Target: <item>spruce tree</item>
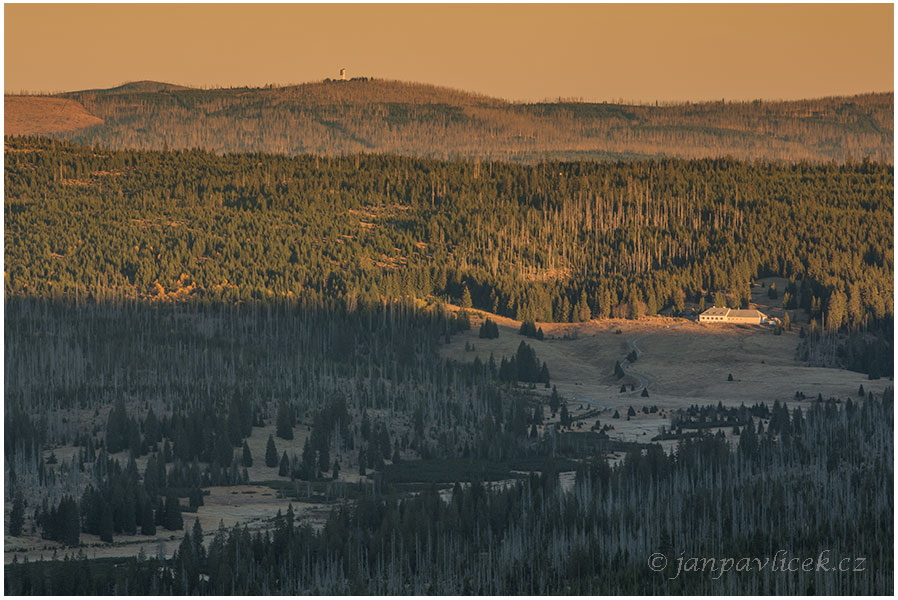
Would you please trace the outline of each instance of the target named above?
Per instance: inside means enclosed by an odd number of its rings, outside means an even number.
[[[287,440],[292,440],[294,436],[293,431],[293,427],[291,411],[286,402],[281,401],[276,418],[276,433],[277,437]]]
[[[466,285],[463,290],[461,302],[461,307],[467,309],[472,307],[472,298],[469,290]]]
[[[289,475],[290,471],[290,462],[288,457],[286,451],[284,451],[280,460],[278,474],[283,477]]]
[[[104,500],[100,500],[101,504],[98,535],[102,541],[110,543],[113,541],[113,515],[111,506]]]
[[[617,379],[619,379],[625,376],[625,373],[619,361],[615,361],[614,369],[614,373]]]
[[[144,535],[151,536],[156,534],[156,527],[153,510],[152,503],[148,499],[144,504],[142,513],[141,524],[141,534]]]
[[[321,446],[318,453],[318,476],[320,477],[326,474],[331,466],[328,443],[325,441]]]
[[[164,527],[171,531],[179,530],[183,529],[183,521],[179,499],[176,496],[170,495],[166,497],[165,506],[165,510]]]
[[[305,480],[310,480],[315,478],[317,465],[316,460],[316,455],[310,443],[309,438],[307,438],[304,445],[302,455],[301,478]]]
[[[267,444],[265,459],[266,466],[270,468],[278,467],[278,455],[273,437],[271,434],[269,437]]]
[[[10,519],[9,531],[10,535],[15,536],[21,535],[24,523],[24,516],[25,502],[21,490],[17,489],[14,498]]]
[[[557,412],[560,405],[560,396],[557,391],[557,387],[553,385],[552,392],[549,402],[549,404],[553,417]]]
[[[243,444],[242,465],[247,468],[252,467],[253,463],[252,455],[250,449],[246,440],[244,440]]]
[[[205,562],[206,552],[203,543],[204,537],[202,528],[198,516],[195,520],[192,531],[192,539],[194,547],[194,553],[200,567],[202,567]]]

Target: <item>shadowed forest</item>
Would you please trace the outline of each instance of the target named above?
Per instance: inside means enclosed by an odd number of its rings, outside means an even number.
[[[28,506],[43,537],[76,547],[87,533],[110,542],[122,535],[153,535],[184,529],[186,533],[172,560],[145,556],[123,561],[72,559],[7,565],[7,594],[58,594],[477,593],[801,593],[873,593],[891,588],[893,393],[852,400],[817,400],[805,411],[777,403],[732,411],[703,411],[701,415],[742,428],[738,447],[731,448],[721,432],[683,440],[670,456],[654,444],[616,444],[601,432],[592,453],[573,450],[578,433],[551,428],[535,433],[553,400],[497,378],[495,364],[460,364],[438,358],[436,346],[463,326],[456,318],[400,303],[371,312],[252,306],[224,308],[134,304],[78,305],[40,300],[10,300],[6,307],[6,488],[14,490],[13,513],[25,498],[42,498],[42,504]],[[292,505],[264,531],[221,527],[207,544],[190,514],[203,504],[202,487],[245,483],[246,468],[263,456],[248,456],[244,437],[267,422],[277,422],[278,444],[294,436],[294,424],[309,423],[310,434],[301,457],[283,455],[292,484],[284,488],[299,503],[307,485],[331,486],[327,493],[355,502],[338,505],[319,529],[294,518]],[[865,573],[777,573],[768,578],[732,573],[718,581],[693,573],[674,580],[644,571],[646,555],[673,548],[700,556],[761,555],[781,548],[815,557],[821,547],[868,558]],[[72,458],[46,462],[40,448],[74,445]],[[369,483],[339,483],[337,474],[351,467],[373,476]],[[627,452],[621,463],[611,467],[601,454],[613,448]],[[456,479],[455,485],[409,484],[441,469],[434,482]],[[573,487],[561,487],[557,472],[574,469]],[[498,487],[484,485],[499,478],[508,482]]]

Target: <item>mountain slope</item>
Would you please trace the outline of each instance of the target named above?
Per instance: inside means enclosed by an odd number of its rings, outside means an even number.
[[[4,135],[48,135],[95,126],[104,123],[101,119],[89,113],[80,102],[71,99],[42,96],[6,96],[4,103]]]
[[[434,157],[478,157],[529,162],[546,158],[573,159],[625,159],[668,156],[691,158],[730,156],[741,159],[768,159],[792,161],[843,161],[866,157],[891,163],[893,150],[893,93],[784,102],[707,103],[652,106],[568,102],[514,103],[447,88],[420,84],[360,78],[348,81],[325,81],[285,87],[243,88],[201,90],[152,82],[138,82],[106,90],[90,90],[62,95],[79,103],[100,121],[78,129],[54,129],[38,126],[8,129],[8,133],[49,132],[73,141],[122,148],[150,149],[200,147],[219,152],[258,151],[290,154],[311,153],[330,155],[365,152],[381,152]],[[7,97],[7,110],[16,113],[19,106]],[[29,114],[28,119],[40,121],[41,115]]]

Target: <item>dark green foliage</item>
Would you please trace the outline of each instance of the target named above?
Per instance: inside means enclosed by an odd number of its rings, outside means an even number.
[[[282,401],[279,406],[276,418],[276,434],[279,438],[287,440],[293,440],[293,427],[295,419],[292,408],[287,403]]]
[[[472,300],[470,292],[467,286],[464,286],[463,290],[462,297],[460,304],[463,309],[467,309],[472,308]]]
[[[498,377],[500,381],[511,382],[544,383],[547,387],[550,383],[548,365],[540,362],[534,349],[522,340],[518,347],[516,354],[509,359],[503,356],[498,371]]]
[[[548,367],[546,362],[543,362],[538,379],[538,381],[544,384],[548,388],[550,384],[550,375]]]
[[[523,341],[521,341],[517,349],[516,358],[518,377],[518,381],[531,382],[538,382],[547,383],[549,380],[543,380],[542,375],[543,371],[534,349]],[[548,372],[546,369],[546,376]]]
[[[615,361],[614,370],[614,374],[617,379],[620,379],[625,376],[625,373],[619,361]]]
[[[153,507],[149,501],[144,504],[141,516],[141,534],[143,535],[152,536],[156,534],[156,526]]]
[[[301,460],[301,464],[298,476],[300,479],[309,480],[316,478],[317,472],[317,463],[316,452],[311,443],[311,439],[307,438],[304,444]]]
[[[549,402],[549,404],[553,417],[557,412],[560,405],[560,396],[557,391],[557,387],[553,386],[552,391]]]
[[[266,449],[266,453],[265,462],[267,467],[272,468],[277,467],[279,463],[277,451],[273,437],[274,436],[269,435]]]
[[[734,381],[732,373],[730,373],[729,375],[728,373],[727,381],[731,382]]]
[[[279,467],[279,476],[288,476],[290,473],[290,461],[287,455],[286,451],[284,451],[280,460]]]
[[[15,493],[9,520],[9,525],[8,529],[9,535],[16,536],[21,535],[24,523],[24,519],[25,501],[21,491],[17,489]]]
[[[137,421],[128,415],[123,400],[119,399],[110,411],[106,431],[106,448],[108,453],[116,453],[129,448],[135,456],[141,456],[144,449],[141,444],[141,438]]]
[[[499,337],[499,332],[497,324],[489,318],[486,318],[481,325],[479,331],[479,338],[492,339]]]
[[[253,463],[253,460],[251,452],[247,442],[244,440],[243,444],[242,455],[242,466],[246,468],[252,467]]]
[[[183,518],[182,518],[180,502],[176,496],[170,495],[166,497],[164,509],[164,519],[163,524],[165,528],[172,531],[183,529]]]
[[[523,335],[530,337],[534,337],[536,330],[535,324],[531,321],[526,321],[522,321],[518,334]]]
[[[560,420],[560,424],[564,427],[568,427],[571,425],[571,421],[569,413],[567,407],[566,403],[561,404]]]
[[[649,397],[649,393],[647,388],[643,388],[643,389],[640,395],[642,396],[640,397]]]
[[[48,510],[45,506],[37,516],[37,522],[41,530],[42,538],[54,540],[68,546],[76,546],[80,544],[81,518],[79,507],[76,501],[71,496],[63,496],[58,505]]]
[[[189,507],[191,511],[195,512],[197,508],[204,505],[203,495],[202,490],[198,487],[194,487],[189,491],[188,497]]]
[[[109,543],[113,542],[114,519],[111,506],[105,501],[101,501],[99,508],[99,516],[97,524],[96,532],[100,539],[105,542]]]

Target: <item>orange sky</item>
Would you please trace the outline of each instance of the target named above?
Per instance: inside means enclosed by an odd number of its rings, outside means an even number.
[[[577,97],[589,100],[782,99],[893,90],[893,5],[220,5],[59,5],[5,4],[5,91],[58,91],[113,86],[127,81],[149,79],[205,86],[285,84],[336,77],[341,66],[350,74],[439,84],[514,100]]]

